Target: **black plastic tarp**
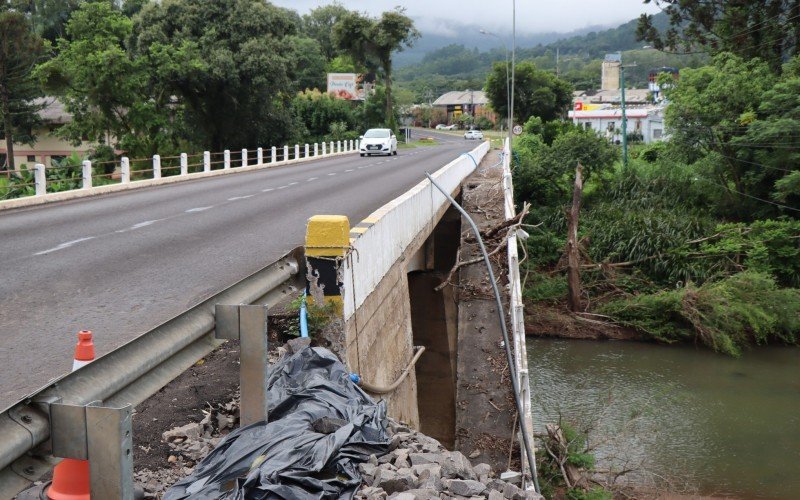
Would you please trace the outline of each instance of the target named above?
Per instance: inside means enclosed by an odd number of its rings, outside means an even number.
[[[371,454],[382,455],[388,451],[388,441],[385,403],[375,402],[350,380],[346,367],[329,350],[308,347],[290,356],[286,356],[271,367],[268,381],[269,421],[254,424],[237,430],[226,436],[216,449],[197,465],[192,475],[178,482],[166,492],[164,500],[193,499],[314,499],[352,498],[361,483],[358,464],[367,460]]]

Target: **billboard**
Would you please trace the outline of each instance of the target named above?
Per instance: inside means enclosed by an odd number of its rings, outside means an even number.
[[[364,96],[359,96],[357,89],[357,75],[353,73],[329,73],[327,76],[327,92],[334,94],[335,97],[348,100],[362,100]]]

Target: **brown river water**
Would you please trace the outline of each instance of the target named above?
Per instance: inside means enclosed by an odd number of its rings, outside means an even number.
[[[545,423],[558,421],[559,416],[578,425],[592,428],[591,439],[598,443],[598,468],[613,462],[633,464],[641,471],[638,480],[645,482],[656,475],[668,478],[676,485],[688,485],[703,494],[729,495],[739,498],[800,499],[800,348],[780,347],[756,347],[737,359],[690,346],[665,346],[634,342],[558,340],[528,338],[528,354],[536,432],[543,432]]]

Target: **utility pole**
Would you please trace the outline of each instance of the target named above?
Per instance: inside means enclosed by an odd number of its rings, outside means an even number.
[[[623,160],[623,170],[627,170],[628,166],[628,147],[627,124],[627,115],[625,91],[625,72],[626,66],[622,64],[622,60],[620,56],[620,76],[621,98],[622,128],[622,138]],[[636,67],[636,63],[633,64],[626,67]]]
[[[515,59],[516,37],[516,1],[512,0],[512,47],[511,70],[511,88],[510,97],[509,120],[508,140],[509,142],[509,152],[513,151],[512,150],[514,119],[514,105],[515,75]]]

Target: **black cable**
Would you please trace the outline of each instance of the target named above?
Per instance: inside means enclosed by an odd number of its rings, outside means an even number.
[[[511,351],[511,346],[505,321],[505,315],[502,303],[489,257],[482,238],[476,224],[469,215],[452,196],[436,183],[430,173],[426,172],[426,176],[430,181],[467,220],[471,227],[479,244],[492,286],[497,304],[497,309],[504,341],[505,350],[510,372],[515,403],[521,419],[524,415],[516,369]],[[526,426],[521,421],[520,426],[522,433],[525,452],[530,466],[536,492],[541,494],[537,476],[535,456],[532,451]]]

